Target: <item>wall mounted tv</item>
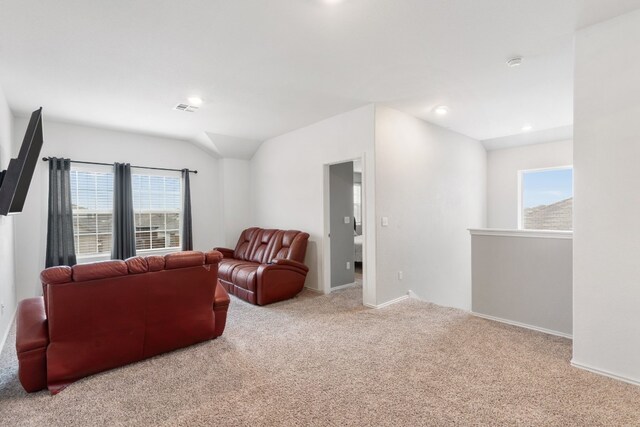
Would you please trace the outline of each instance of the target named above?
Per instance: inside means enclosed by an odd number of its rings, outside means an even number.
[[[7,170],[0,172],[0,215],[7,215],[21,212],[22,210],[43,143],[42,120],[42,107],[32,113],[19,153],[18,157],[10,160]]]

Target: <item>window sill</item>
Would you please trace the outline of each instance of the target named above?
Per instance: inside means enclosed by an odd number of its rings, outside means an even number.
[[[468,229],[471,235],[491,236],[510,237],[539,238],[571,239],[573,238],[573,231],[547,230],[526,230],[504,229]]]

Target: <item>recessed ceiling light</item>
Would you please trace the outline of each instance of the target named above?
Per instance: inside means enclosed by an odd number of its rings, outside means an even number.
[[[521,57],[512,57],[514,58],[510,58],[507,62],[508,67],[512,67],[511,68],[520,66],[522,64],[523,58]]]
[[[188,98],[189,103],[192,105],[198,106],[202,104],[203,102],[202,98],[195,96],[193,96]]]
[[[437,106],[434,111],[437,115],[441,115],[442,116],[448,114],[450,109],[446,106]]]
[[[526,124],[522,127],[522,131],[525,132],[531,131],[534,128],[530,125],[528,124]]]

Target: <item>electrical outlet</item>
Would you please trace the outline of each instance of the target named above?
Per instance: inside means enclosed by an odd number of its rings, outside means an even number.
[[[350,262],[346,262],[346,269],[349,270],[351,269],[351,264]]]
[[[346,224],[350,224],[351,222],[351,217],[349,216],[345,216],[344,219],[344,223]]]
[[[388,217],[382,217],[381,219],[381,223],[382,227],[387,227],[389,225],[389,221]]]
[[[401,280],[399,281],[403,280],[403,271],[398,271],[398,280]]]

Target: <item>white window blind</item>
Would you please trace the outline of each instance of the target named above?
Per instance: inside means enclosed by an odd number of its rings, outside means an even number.
[[[136,238],[136,249],[140,251],[157,249],[180,248],[181,194],[181,178],[177,176],[142,175],[134,174],[132,177],[133,197],[135,216]]]
[[[85,257],[106,256],[111,253],[112,241],[113,211],[113,174],[109,167],[95,166],[78,168],[72,167],[71,174],[71,185],[76,253],[79,258]],[[136,237],[136,249],[141,252],[153,250],[172,249],[179,249],[181,245],[180,229],[181,213],[181,176],[177,173],[173,175],[152,175],[132,174],[132,184]]]
[[[113,204],[113,173],[102,170],[89,171],[85,170],[72,169],[70,173],[73,215],[74,233],[76,253],[79,257],[92,255],[107,254],[111,252],[112,240]]]

